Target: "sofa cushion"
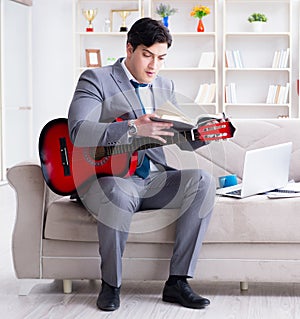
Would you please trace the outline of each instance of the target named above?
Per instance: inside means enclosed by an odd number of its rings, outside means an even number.
[[[45,239],[52,239],[74,241],[97,241],[97,234],[96,221],[91,214],[89,214],[85,208],[79,203],[75,200],[70,200],[69,197],[64,197],[60,199],[55,201],[54,201],[49,205],[48,210],[46,216],[44,234]]]
[[[66,197],[65,197],[51,203],[47,212],[45,225],[44,236],[46,239],[50,239],[74,241],[98,241],[97,228],[97,220],[79,203]],[[140,212],[134,215],[131,226],[128,241],[139,242],[174,242],[175,227],[174,220],[176,220],[178,210],[174,209],[162,209],[160,210],[152,210]]]
[[[205,241],[211,243],[267,243],[271,242],[286,243],[300,243],[300,233],[297,228],[300,223],[300,201],[296,198],[288,198],[283,200],[273,199],[269,199],[263,195],[257,195],[240,200],[238,199],[222,197],[217,197],[215,208]],[[46,239],[51,239],[73,241],[98,241],[97,233],[96,220],[79,204],[66,198],[62,198],[52,203],[49,208],[47,215],[44,235]],[[134,215],[128,240],[128,242],[163,243],[172,243],[174,239],[177,210],[165,209],[140,212]]]
[[[215,243],[300,243],[300,232],[298,231],[300,220],[300,198],[270,199],[265,195],[257,195],[241,199],[218,196],[216,202],[215,210],[205,240],[206,242]]]

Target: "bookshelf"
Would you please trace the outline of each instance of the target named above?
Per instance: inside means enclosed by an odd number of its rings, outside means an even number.
[[[291,93],[296,85],[292,80],[292,68],[293,40],[291,35],[292,25],[292,0],[207,0],[201,1],[201,5],[208,6],[211,10],[211,14],[203,18],[205,32],[196,32],[197,26],[197,19],[191,17],[190,12],[193,7],[200,4],[193,0],[167,0],[162,3],[166,3],[179,10],[169,18],[169,28],[173,38],[173,43],[168,53],[164,67],[160,71],[161,75],[173,80],[182,105],[189,114],[197,116],[201,113],[209,113],[224,112],[232,118],[265,118],[290,117],[298,112],[296,104],[292,113]],[[126,21],[129,28],[136,19],[145,16],[150,16],[156,19],[161,19],[154,11],[162,0],[74,0],[74,39],[75,83],[79,74],[87,68],[86,64],[85,49],[99,49],[100,53],[102,66],[114,63],[117,58],[125,55],[126,32],[118,32],[121,18],[115,14],[112,19],[112,10],[133,10]],[[267,16],[268,20],[261,32],[253,31],[247,17],[254,12],[262,12]],[[83,8],[98,8],[98,13],[94,21],[94,32],[85,32],[87,22],[81,12]],[[269,92],[273,86],[285,88],[289,88],[285,99],[270,99]],[[216,91],[213,99],[199,99],[200,92],[208,85]],[[227,99],[228,86],[231,91],[231,99]],[[231,56],[231,63],[228,64],[228,56]],[[106,20],[111,23],[107,28]]]
[[[290,91],[292,81],[291,74],[291,54],[292,50],[291,31],[291,2],[287,0],[225,0],[223,11],[223,90],[222,96],[223,110],[232,118],[264,118],[291,117]],[[254,12],[264,13],[269,20],[263,26],[262,32],[253,31],[247,19]]]
[[[204,18],[205,32],[201,33],[196,31],[198,20],[190,16],[190,12],[197,3],[189,0],[185,1],[166,1],[162,2],[178,8],[178,12],[169,18],[169,28],[173,38],[173,42],[167,56],[165,64],[160,74],[174,81],[179,102],[191,116],[203,113],[217,113],[218,95],[210,99],[210,103],[196,103],[195,101],[202,84],[217,84],[219,72],[217,62],[218,57],[217,50],[217,21],[216,17],[217,7],[217,0],[207,0],[200,3],[211,8],[211,14]],[[85,49],[100,49],[101,65],[112,64],[119,56],[125,56],[126,32],[118,32],[118,26],[121,22],[119,17],[112,17],[111,10],[133,10],[126,20],[128,29],[137,18],[145,16],[150,16],[156,19],[161,19],[154,11],[161,1],[151,0],[119,1],[97,0],[74,0],[74,39],[75,83],[83,70],[87,69],[86,62]],[[86,32],[85,29],[88,23],[82,13],[82,9],[88,9],[97,8],[99,12],[93,22],[94,32]],[[105,23],[106,19],[110,20],[110,31]],[[198,65],[202,54],[206,59],[202,58],[202,65]]]

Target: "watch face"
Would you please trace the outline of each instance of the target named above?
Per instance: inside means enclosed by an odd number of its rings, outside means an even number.
[[[130,121],[129,124],[129,132],[132,136],[133,135],[137,134],[137,128],[133,121]]]
[[[131,126],[129,129],[130,134],[136,134],[137,131],[135,126]]]

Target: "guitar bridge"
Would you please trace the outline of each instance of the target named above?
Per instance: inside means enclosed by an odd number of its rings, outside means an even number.
[[[62,165],[64,170],[64,175],[66,176],[70,176],[71,174],[68,157],[67,147],[66,143],[66,139],[65,138],[61,138],[59,139],[60,145],[60,149]]]
[[[194,129],[191,129],[191,140],[194,141],[195,141]]]

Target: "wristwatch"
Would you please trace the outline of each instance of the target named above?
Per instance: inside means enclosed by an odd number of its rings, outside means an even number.
[[[135,124],[135,120],[129,120],[128,123],[128,133],[130,136],[134,136],[137,135],[137,126]]]

